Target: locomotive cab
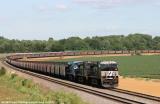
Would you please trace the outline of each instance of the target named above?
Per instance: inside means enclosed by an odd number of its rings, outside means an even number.
[[[112,61],[104,61],[99,63],[99,67],[101,71],[100,75],[101,73],[101,83],[102,87],[109,88],[113,87],[117,87],[118,85],[118,64],[116,62]]]

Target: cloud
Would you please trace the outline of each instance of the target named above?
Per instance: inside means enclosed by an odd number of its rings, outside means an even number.
[[[156,6],[160,6],[160,1],[156,2],[153,4]]]
[[[32,8],[40,12],[49,13],[56,12],[56,11],[60,12],[65,11],[69,9],[67,5],[63,4],[58,4],[54,5],[41,5],[35,6]]]
[[[41,6],[37,7],[38,10],[42,12],[50,11],[49,10],[49,8],[48,7],[44,5],[39,5]]]
[[[64,11],[68,10],[68,9],[67,5],[63,4],[58,4],[55,6],[56,10],[60,11]]]
[[[3,16],[0,16],[0,21],[3,22],[7,20],[8,20],[8,18]]]
[[[51,7],[48,5],[35,5],[31,8],[33,8],[33,10],[44,13],[52,12],[53,11]]]
[[[75,3],[89,5],[93,7],[105,9],[106,8],[117,7],[118,6],[130,4],[136,3],[140,3],[145,1],[145,2],[150,0],[73,0]]]

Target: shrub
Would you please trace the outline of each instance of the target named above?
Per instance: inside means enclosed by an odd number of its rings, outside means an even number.
[[[24,86],[28,88],[31,88],[35,85],[33,85],[31,80],[25,79],[23,79],[22,82],[22,86]]]
[[[76,94],[63,92],[64,91],[59,91],[61,92],[55,92],[55,104],[84,104],[86,103],[82,101],[81,98],[79,98]]]
[[[11,75],[11,79],[13,79],[17,77],[17,74],[16,73],[12,73]]]
[[[26,86],[27,85],[27,81],[29,80],[25,79],[23,80],[22,81],[22,86]]]
[[[6,70],[3,66],[1,69],[0,67],[0,76],[2,76],[6,74]]]

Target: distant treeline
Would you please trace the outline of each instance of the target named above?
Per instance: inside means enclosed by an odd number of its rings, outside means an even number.
[[[10,40],[3,37],[0,37],[0,51],[1,53],[12,52],[35,52],[62,51],[69,51],[88,50],[153,50],[160,50],[160,36],[153,37],[150,35],[135,33],[137,34],[129,34],[128,36],[120,35],[101,36],[91,37],[93,38],[87,37],[83,39],[82,39],[78,37],[71,37],[67,39],[55,40],[52,38],[47,39],[49,40],[16,40],[14,39]]]

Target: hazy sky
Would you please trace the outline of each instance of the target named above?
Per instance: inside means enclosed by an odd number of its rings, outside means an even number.
[[[12,39],[47,39],[51,37],[58,39],[66,38],[72,36],[78,36],[82,37],[99,35],[100,36],[116,34],[124,34],[126,35],[130,33],[145,33],[155,35],[160,35],[160,0],[0,0],[0,35]]]

